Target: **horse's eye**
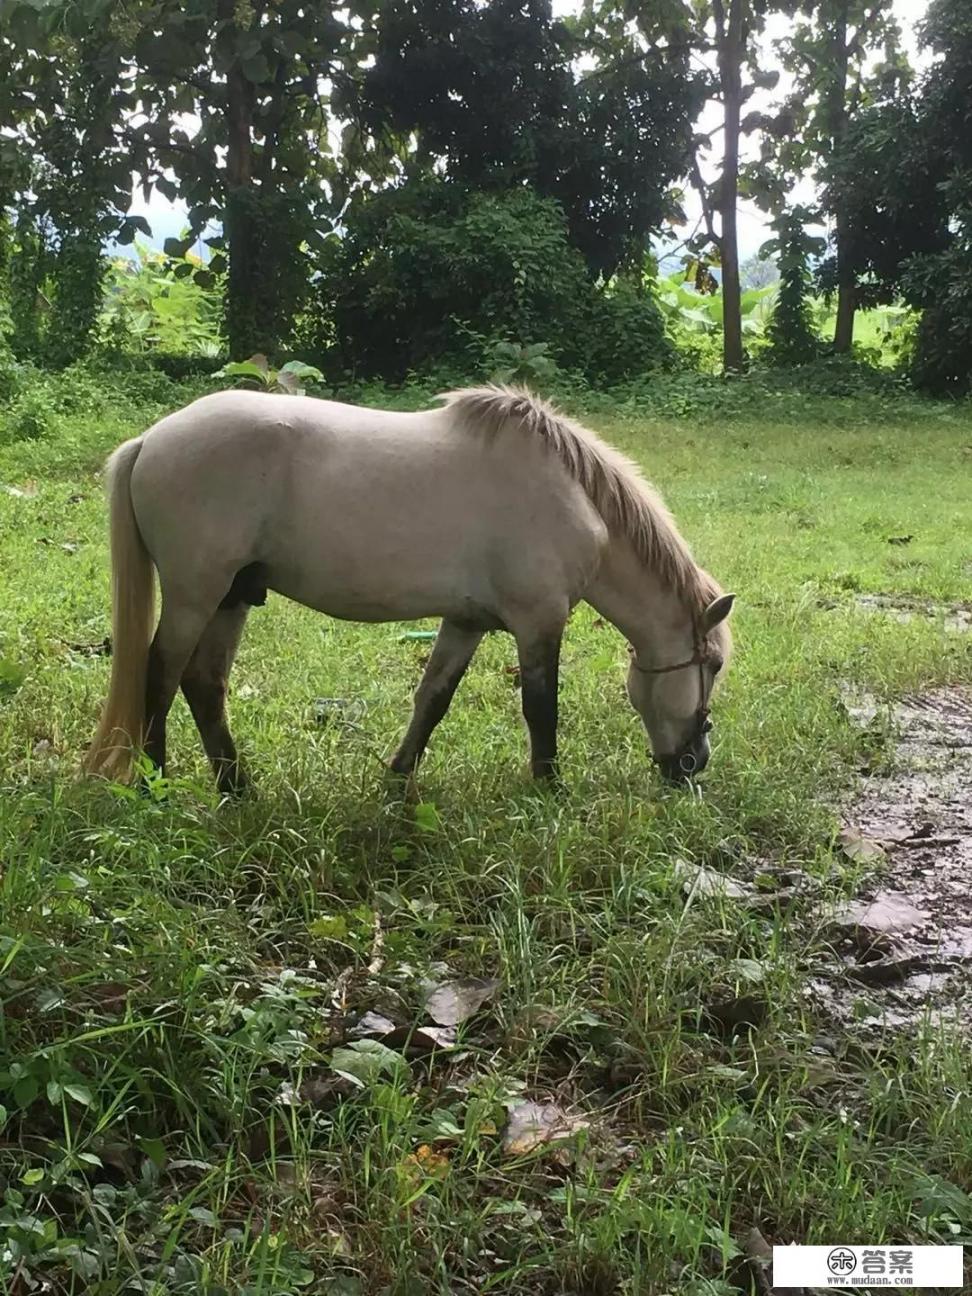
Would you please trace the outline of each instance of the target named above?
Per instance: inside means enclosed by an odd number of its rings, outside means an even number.
[[[723,658],[715,656],[710,659],[714,674],[718,674],[723,668],[725,663]]]

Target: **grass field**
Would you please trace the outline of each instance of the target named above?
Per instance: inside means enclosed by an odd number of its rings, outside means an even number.
[[[275,599],[252,615],[233,680],[232,720],[259,792],[241,805],[217,805],[188,715],[178,702],[170,735],[171,781],[146,799],[74,775],[107,681],[107,660],[87,650],[109,632],[105,521],[97,469],[105,452],[190,393],[63,398],[40,439],[0,445],[0,1097],[7,1120],[0,1138],[0,1292],[121,1293],[531,1294],[729,1296],[756,1281],[738,1257],[752,1225],[771,1242],[972,1242],[972,1055],[967,1042],[933,1027],[869,1043],[816,1017],[805,989],[815,961],[828,958],[821,906],[858,888],[867,865],[841,857],[834,838],[863,759],[880,761],[887,749],[852,725],[838,701],[844,680],[888,698],[918,685],[972,680],[969,638],[922,617],[906,624],[855,607],[855,592],[894,593],[941,603],[972,599],[972,415],[903,399],[900,407],[820,398],[725,423],[660,422],[599,402],[586,421],[639,460],[663,491],[701,561],[737,596],[735,660],[714,708],[714,749],[701,800],[661,786],[623,691],[624,643],[583,607],[573,617],[564,649],[562,748],[568,797],[549,797],[528,782],[511,641],[486,642],[421,768],[418,805],[396,798],[380,766],[401,732],[427,643],[399,640],[404,627],[338,624]],[[424,1034],[361,1046],[347,1032],[366,1010],[410,1028],[422,1020],[423,984],[456,975],[500,978],[495,996],[459,1027],[457,1048],[428,1053]],[[784,913],[696,892],[687,897],[677,860],[747,879],[776,867],[809,873],[814,893]],[[520,1153],[503,1134],[509,1110],[526,1101],[557,1104],[575,1136]],[[314,708],[318,698],[347,699],[347,708]]]

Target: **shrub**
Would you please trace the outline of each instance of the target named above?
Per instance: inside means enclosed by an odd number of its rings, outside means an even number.
[[[5,419],[0,437],[6,443],[40,440],[49,436],[56,427],[57,414],[56,405],[45,385],[40,385],[23,392],[13,402]]]
[[[809,235],[806,228],[813,216],[808,209],[799,206],[778,216],[771,224],[776,236],[760,249],[760,257],[772,256],[776,258],[780,275],[779,287],[772,315],[766,330],[767,342],[765,357],[770,364],[786,366],[807,364],[821,353],[821,343],[815,329],[811,298],[810,257],[819,255],[824,249],[824,240]]]
[[[0,333],[0,402],[10,402],[20,389],[22,370]]]
[[[488,350],[503,341],[518,348],[546,346],[544,354],[561,368],[579,370],[594,379],[611,380],[665,364],[671,355],[659,314],[650,298],[622,285],[602,286],[591,280],[581,255],[570,243],[563,211],[525,186],[499,193],[468,193],[455,184],[423,178],[364,198],[348,213],[345,236],[330,241],[322,268],[318,320],[330,320],[331,338],[318,321],[310,321],[319,348],[329,344],[333,370],[400,381],[406,374],[470,354],[471,335],[486,340],[479,363],[489,370]]]
[[[940,253],[915,256],[906,264],[902,287],[905,298],[922,312],[912,338],[907,362],[915,385],[936,395],[964,395],[972,391],[972,180],[966,180],[960,193],[958,183],[951,184],[949,192],[960,195],[954,200],[959,213],[954,221],[948,248]]]

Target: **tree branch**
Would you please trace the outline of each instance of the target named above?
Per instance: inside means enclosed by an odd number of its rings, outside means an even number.
[[[135,129],[127,126],[122,132],[122,139],[127,142],[129,146],[142,147],[174,153],[192,158],[196,163],[207,168],[214,176],[218,176],[218,168],[211,163],[198,151],[190,145],[169,140],[145,139],[139,137]]]
[[[713,211],[710,196],[700,171],[697,158],[693,155],[690,170],[690,180],[700,199],[703,219],[705,223],[707,236],[713,244],[721,253],[722,249],[722,237],[716,233],[713,223]]]

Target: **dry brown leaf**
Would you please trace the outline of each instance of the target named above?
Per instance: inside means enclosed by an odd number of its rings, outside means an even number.
[[[841,831],[840,838],[841,848],[844,854],[854,862],[861,863],[879,862],[886,858],[886,852],[880,842],[872,838],[864,836],[859,829],[847,827]]]
[[[500,989],[502,982],[495,978],[465,978],[442,983],[434,987],[426,997],[425,1010],[437,1025],[448,1027],[459,1025],[477,1012]]]
[[[402,1163],[402,1171],[406,1176],[414,1181],[427,1177],[441,1179],[448,1173],[449,1165],[449,1156],[427,1144],[423,1144],[418,1147],[414,1153],[407,1156]]]
[[[683,881],[683,889],[687,895],[718,896],[734,899],[746,898],[752,894],[752,888],[736,881],[714,870],[693,864],[681,859],[676,859],[674,867],[675,876]]]
[[[579,1131],[589,1127],[589,1122],[582,1117],[569,1115],[555,1103],[538,1103],[527,1101],[515,1105],[510,1110],[502,1141],[503,1151],[508,1155],[515,1156],[524,1155],[545,1144],[561,1141],[571,1137]]]
[[[370,1037],[383,1038],[396,1030],[396,1024],[391,1019],[373,1011],[367,1011],[348,1032],[350,1038],[363,1038]]]
[[[906,932],[922,925],[929,916],[927,911],[918,909],[905,894],[892,892],[879,893],[872,901],[851,901],[835,913],[834,921],[838,926],[857,928],[875,934],[890,935]]]

